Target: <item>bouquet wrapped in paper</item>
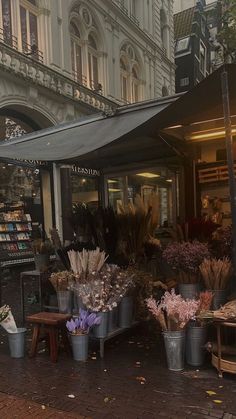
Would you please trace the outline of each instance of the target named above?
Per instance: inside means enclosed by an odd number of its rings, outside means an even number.
[[[7,305],[5,305],[0,308],[0,323],[3,328],[9,333],[16,333],[17,331],[17,327],[13,316],[10,307]]]

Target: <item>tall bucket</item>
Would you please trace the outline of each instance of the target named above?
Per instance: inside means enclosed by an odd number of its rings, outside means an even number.
[[[122,328],[128,328],[132,326],[133,318],[133,297],[131,296],[125,296],[121,301],[119,307],[119,321],[118,319],[119,327]]]
[[[185,347],[185,331],[164,331],[163,333],[167,359],[168,369],[172,371],[181,371],[184,369]]]
[[[117,328],[118,318],[118,308],[116,307],[109,311],[108,314],[108,333],[109,333],[113,331]]]
[[[227,290],[223,289],[225,290],[211,290],[213,294],[212,309],[213,310],[217,310],[227,302]]]
[[[72,350],[73,354],[73,359],[77,361],[86,361],[88,357],[88,346],[89,338],[88,334],[83,334],[85,335],[71,335]]]
[[[59,312],[61,313],[70,314],[72,313],[73,295],[72,291],[68,290],[64,290],[66,291],[57,291],[57,295]]]
[[[178,289],[179,287],[179,294],[185,299],[195,299],[198,297],[200,290],[200,286],[197,282],[197,284],[179,284]]]
[[[97,338],[104,338],[107,336],[108,332],[108,320],[109,312],[101,312],[96,314],[101,318],[101,322],[100,325],[96,325],[93,329],[93,335]]]
[[[198,367],[204,364],[205,357],[206,352],[204,346],[206,344],[207,338],[207,327],[205,326],[200,327],[194,326],[190,324],[187,328],[186,337],[186,360],[189,365]]]
[[[50,256],[47,254],[37,254],[34,256],[35,268],[36,270],[41,272],[47,270],[50,264]]]
[[[23,358],[25,353],[25,338],[26,328],[18,328],[16,333],[8,333],[8,339],[10,351],[10,354],[12,358]]]

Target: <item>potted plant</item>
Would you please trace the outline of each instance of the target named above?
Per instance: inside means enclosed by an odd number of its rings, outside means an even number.
[[[79,361],[86,361],[88,357],[88,347],[89,333],[90,329],[96,325],[99,325],[101,320],[95,313],[89,313],[88,311],[80,309],[80,313],[78,318],[73,318],[69,321],[67,321],[66,326],[71,336],[72,347],[73,355],[74,360]]]
[[[183,242],[181,243],[177,242],[169,244],[163,253],[163,257],[177,275],[177,279],[179,291],[183,298],[195,298],[198,296],[200,289],[200,283],[199,266],[205,258],[210,258],[210,253],[207,244],[201,243],[197,241],[191,242]]]
[[[34,254],[35,268],[39,271],[43,271],[47,270],[48,267],[50,262],[50,255],[54,254],[54,249],[53,245],[50,240],[47,240],[37,239],[33,241],[32,246]]]
[[[52,273],[49,279],[55,290],[57,294],[58,306],[60,314],[61,313],[67,313],[71,314],[72,312],[73,293],[71,289],[72,285],[74,282],[74,274],[70,271],[63,271],[59,272],[56,272]]]
[[[25,349],[25,338],[26,328],[17,328],[15,321],[10,308],[8,305],[5,305],[0,308],[0,323],[3,328],[7,331],[8,336],[8,340],[10,351],[11,357],[14,358],[20,358],[24,357]]]
[[[172,371],[180,371],[184,369],[185,345],[185,328],[190,319],[193,319],[199,306],[199,302],[195,300],[184,300],[180,295],[176,295],[173,288],[170,292],[166,291],[164,295],[159,302],[152,298],[147,298],[146,303],[148,308],[155,318],[160,323],[163,333],[166,352],[168,368]]]
[[[213,302],[212,306],[213,310],[216,310],[226,303],[227,297],[227,288],[233,272],[232,265],[231,261],[227,257],[223,257],[223,259],[217,259],[213,258],[209,259],[205,259],[202,263],[199,268],[205,285],[207,289],[212,291],[214,295],[213,298]]]
[[[209,291],[199,293],[199,306],[197,310],[195,320],[190,320],[187,326],[186,333],[186,360],[189,365],[197,367],[201,366],[204,362],[205,356],[206,351],[204,346],[207,341],[207,326],[206,322],[204,318],[204,313],[208,312],[211,306],[213,297],[213,293]]]

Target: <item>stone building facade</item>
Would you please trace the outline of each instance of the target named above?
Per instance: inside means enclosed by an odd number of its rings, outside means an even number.
[[[174,79],[175,75],[174,60],[173,17],[173,0],[91,0],[86,1],[74,0],[0,0],[0,108],[1,128],[6,121],[11,125],[12,135],[20,132],[19,124],[25,132],[46,127],[59,123],[76,119],[81,116],[98,111],[108,111],[120,104],[135,102],[174,93]],[[4,132],[0,132],[0,138],[4,138]],[[15,122],[15,128],[11,122]]]

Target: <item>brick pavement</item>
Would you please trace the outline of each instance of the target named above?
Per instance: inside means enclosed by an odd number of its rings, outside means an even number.
[[[48,354],[42,350],[35,359],[26,358],[17,360],[10,359],[4,331],[1,327],[0,332],[0,408],[2,397],[6,398],[6,408],[3,402],[0,412],[0,419],[28,419],[29,409],[31,417],[40,418],[64,418],[89,417],[93,419],[156,419],[160,418],[177,419],[198,419],[202,418],[223,419],[236,419],[236,376],[226,374],[223,379],[219,379],[215,370],[209,363],[198,371],[194,369],[187,369],[181,373],[174,373],[167,370],[162,340],[160,336],[153,337],[152,333],[140,328],[117,339],[106,343],[104,360],[100,359],[96,347],[92,349],[88,362],[84,363],[78,363],[62,352],[56,365],[51,363]],[[4,288],[4,293],[8,297],[4,300],[11,305],[14,314],[18,320],[19,294],[16,283],[11,282],[8,287]],[[205,392],[209,390],[214,391],[217,395],[210,396]],[[2,415],[3,409],[7,410],[7,416]],[[222,403],[217,404],[214,400],[218,400]],[[46,405],[46,409],[42,409],[42,405]],[[74,394],[74,398],[67,397]],[[27,407],[32,406],[33,411]],[[57,416],[45,416],[51,414]],[[30,340],[27,344],[29,349]]]

